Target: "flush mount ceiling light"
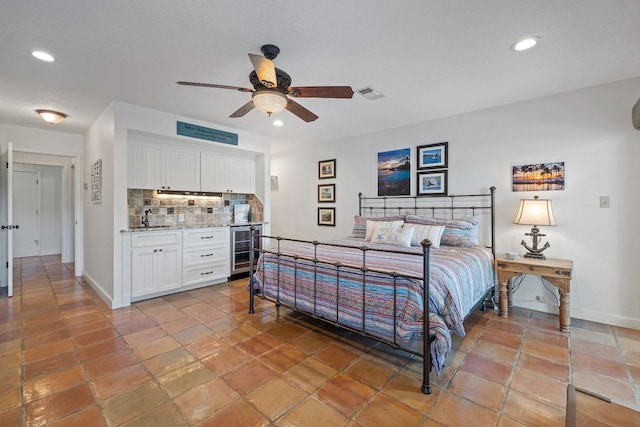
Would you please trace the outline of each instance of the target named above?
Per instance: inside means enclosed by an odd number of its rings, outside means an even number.
[[[66,114],[52,110],[38,109],[36,111],[42,119],[51,124],[57,124],[63,121],[67,116]]]
[[[285,109],[288,101],[284,94],[276,90],[265,90],[256,91],[252,96],[253,105],[270,116],[278,113]]]
[[[53,62],[56,60],[53,56],[46,52],[42,51],[33,51],[32,54],[34,57],[45,62]]]
[[[282,120],[281,120],[278,119],[273,122],[273,125],[279,127],[284,125],[282,124],[284,124]]]
[[[520,40],[511,45],[511,49],[515,51],[524,51],[532,48],[537,45],[541,38],[536,36],[537,37],[528,37]]]

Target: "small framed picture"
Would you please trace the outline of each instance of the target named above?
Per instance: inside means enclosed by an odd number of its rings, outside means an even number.
[[[335,208],[318,208],[318,225],[323,226],[335,226]]]
[[[447,185],[447,170],[441,171],[419,172],[417,174],[417,189],[416,196],[440,196],[448,194]]]
[[[318,170],[318,178],[323,179],[336,178],[336,159],[329,160],[319,161]]]
[[[419,170],[439,168],[448,168],[448,142],[443,142],[441,143],[417,146],[417,169]]]
[[[319,184],[318,187],[318,203],[331,203],[335,202],[335,184]]]

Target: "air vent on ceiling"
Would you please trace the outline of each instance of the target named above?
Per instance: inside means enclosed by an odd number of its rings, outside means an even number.
[[[384,97],[384,95],[376,90],[369,86],[367,86],[356,91],[364,97],[370,100],[376,100]]]

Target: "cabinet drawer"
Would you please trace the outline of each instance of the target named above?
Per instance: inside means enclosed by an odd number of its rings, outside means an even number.
[[[208,248],[185,249],[183,252],[183,266],[186,267],[194,265],[209,264],[219,262],[226,262],[229,257],[229,251],[227,245],[218,245],[214,247]]]
[[[182,241],[182,235],[181,231],[150,231],[146,232],[140,232],[132,233],[131,242],[131,248],[154,246],[161,246],[175,244],[180,244]]]
[[[500,270],[525,274],[534,274],[542,276],[553,277],[571,278],[571,269],[564,268],[563,266],[541,265],[528,265],[515,262],[510,262],[499,260],[496,263],[497,270],[500,271]]]
[[[195,229],[189,230],[184,230],[184,247],[187,248],[212,246],[219,243],[228,244],[229,240],[229,227],[216,227],[214,228]]]
[[[227,262],[220,262],[212,265],[208,265],[200,267],[186,268],[183,271],[183,286],[191,285],[202,282],[219,279],[226,279],[229,275],[229,267]]]

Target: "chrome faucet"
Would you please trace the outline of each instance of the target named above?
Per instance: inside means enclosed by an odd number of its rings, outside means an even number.
[[[145,228],[149,228],[149,221],[148,214],[152,212],[152,210],[150,209],[144,211],[145,216],[143,217],[141,222],[144,226]]]

